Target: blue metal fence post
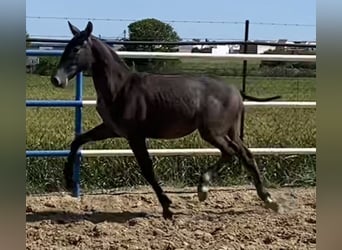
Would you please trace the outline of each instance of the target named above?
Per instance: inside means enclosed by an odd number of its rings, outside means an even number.
[[[74,181],[75,185],[73,191],[73,196],[75,197],[79,197],[80,195],[80,170],[81,156],[77,156],[74,166],[73,173]],[[79,106],[75,108],[75,136],[81,135],[82,131],[82,106]],[[78,101],[82,101],[83,91],[83,73],[81,72],[77,74],[76,79],[76,91],[75,100]]]

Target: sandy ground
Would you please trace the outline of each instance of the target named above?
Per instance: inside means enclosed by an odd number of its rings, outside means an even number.
[[[150,188],[144,188],[131,192],[114,192],[110,194],[92,195],[84,195],[79,199],[73,198],[67,194],[61,194],[41,196],[27,196],[26,207],[26,249],[33,249],[203,249],[316,249],[316,192],[314,188],[283,188],[270,190],[271,194],[282,203],[284,210],[283,214],[277,214],[270,210],[265,208],[257,197],[255,190],[249,187],[235,187],[233,188],[219,188],[211,189],[209,197],[205,202],[199,203],[194,189],[165,189],[173,202],[172,208],[175,213],[173,221],[162,219],[161,209],[155,195]]]

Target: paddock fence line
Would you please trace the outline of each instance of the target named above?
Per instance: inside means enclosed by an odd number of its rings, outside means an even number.
[[[297,61],[313,62],[316,61],[316,55],[280,55],[238,54],[216,55],[199,53],[157,52],[130,52],[118,51],[118,56],[129,58],[160,58],[164,59],[173,58],[212,58],[226,60],[237,60],[241,61],[250,60]],[[26,100],[26,107],[72,107],[76,109],[75,116],[75,135],[82,133],[81,124],[82,126],[82,107],[88,105],[96,105],[96,100],[83,100],[83,72],[76,75],[76,95],[75,100]],[[80,149],[78,153],[78,157],[74,167],[74,176],[75,186],[73,190],[73,196],[80,197],[80,162],[82,157],[115,156],[132,156],[132,150],[86,150]],[[200,149],[150,149],[149,152],[155,156],[178,156],[219,155],[219,150],[211,148],[204,148]],[[316,148],[250,148],[254,154],[273,154],[277,155],[282,154],[316,154]],[[316,108],[316,102],[284,102],[286,101],[277,102],[276,101],[263,103],[253,102],[244,102],[245,106],[254,107],[272,107],[285,108],[289,107],[304,108]],[[26,157],[66,157],[70,150],[26,150]],[[61,56],[63,50],[26,50],[26,56]]]
[[[183,58],[200,59],[206,59],[208,58],[212,59],[233,60],[239,61],[250,60],[259,61],[263,60],[278,61],[291,61],[312,62],[316,62],[316,55],[295,55],[273,54],[221,54],[199,53],[177,52],[149,52],[143,51],[139,52],[131,51],[115,51],[119,56],[123,58],[146,59],[150,58],[165,59]],[[61,50],[42,50],[30,49],[26,51],[26,56],[60,56],[63,51]]]

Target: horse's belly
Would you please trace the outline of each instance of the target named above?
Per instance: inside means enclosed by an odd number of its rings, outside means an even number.
[[[197,129],[197,125],[195,122],[191,121],[174,121],[174,122],[154,124],[145,129],[147,137],[158,139],[156,138],[165,139],[173,139],[183,137],[191,133],[195,130]]]

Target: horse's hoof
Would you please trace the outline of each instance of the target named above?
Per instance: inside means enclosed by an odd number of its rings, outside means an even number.
[[[202,202],[206,200],[208,196],[208,192],[198,192],[198,198],[200,202]]]
[[[272,202],[268,202],[264,205],[266,205],[266,208],[268,208],[276,212],[276,213],[280,212],[280,205],[276,202],[274,201],[270,201]]]
[[[167,219],[172,220],[173,216],[173,212],[172,212],[168,209],[164,209],[163,211],[163,215],[164,219]]]
[[[197,189],[198,198],[200,202],[202,202],[207,199],[208,195],[208,188],[205,186],[199,185]]]

